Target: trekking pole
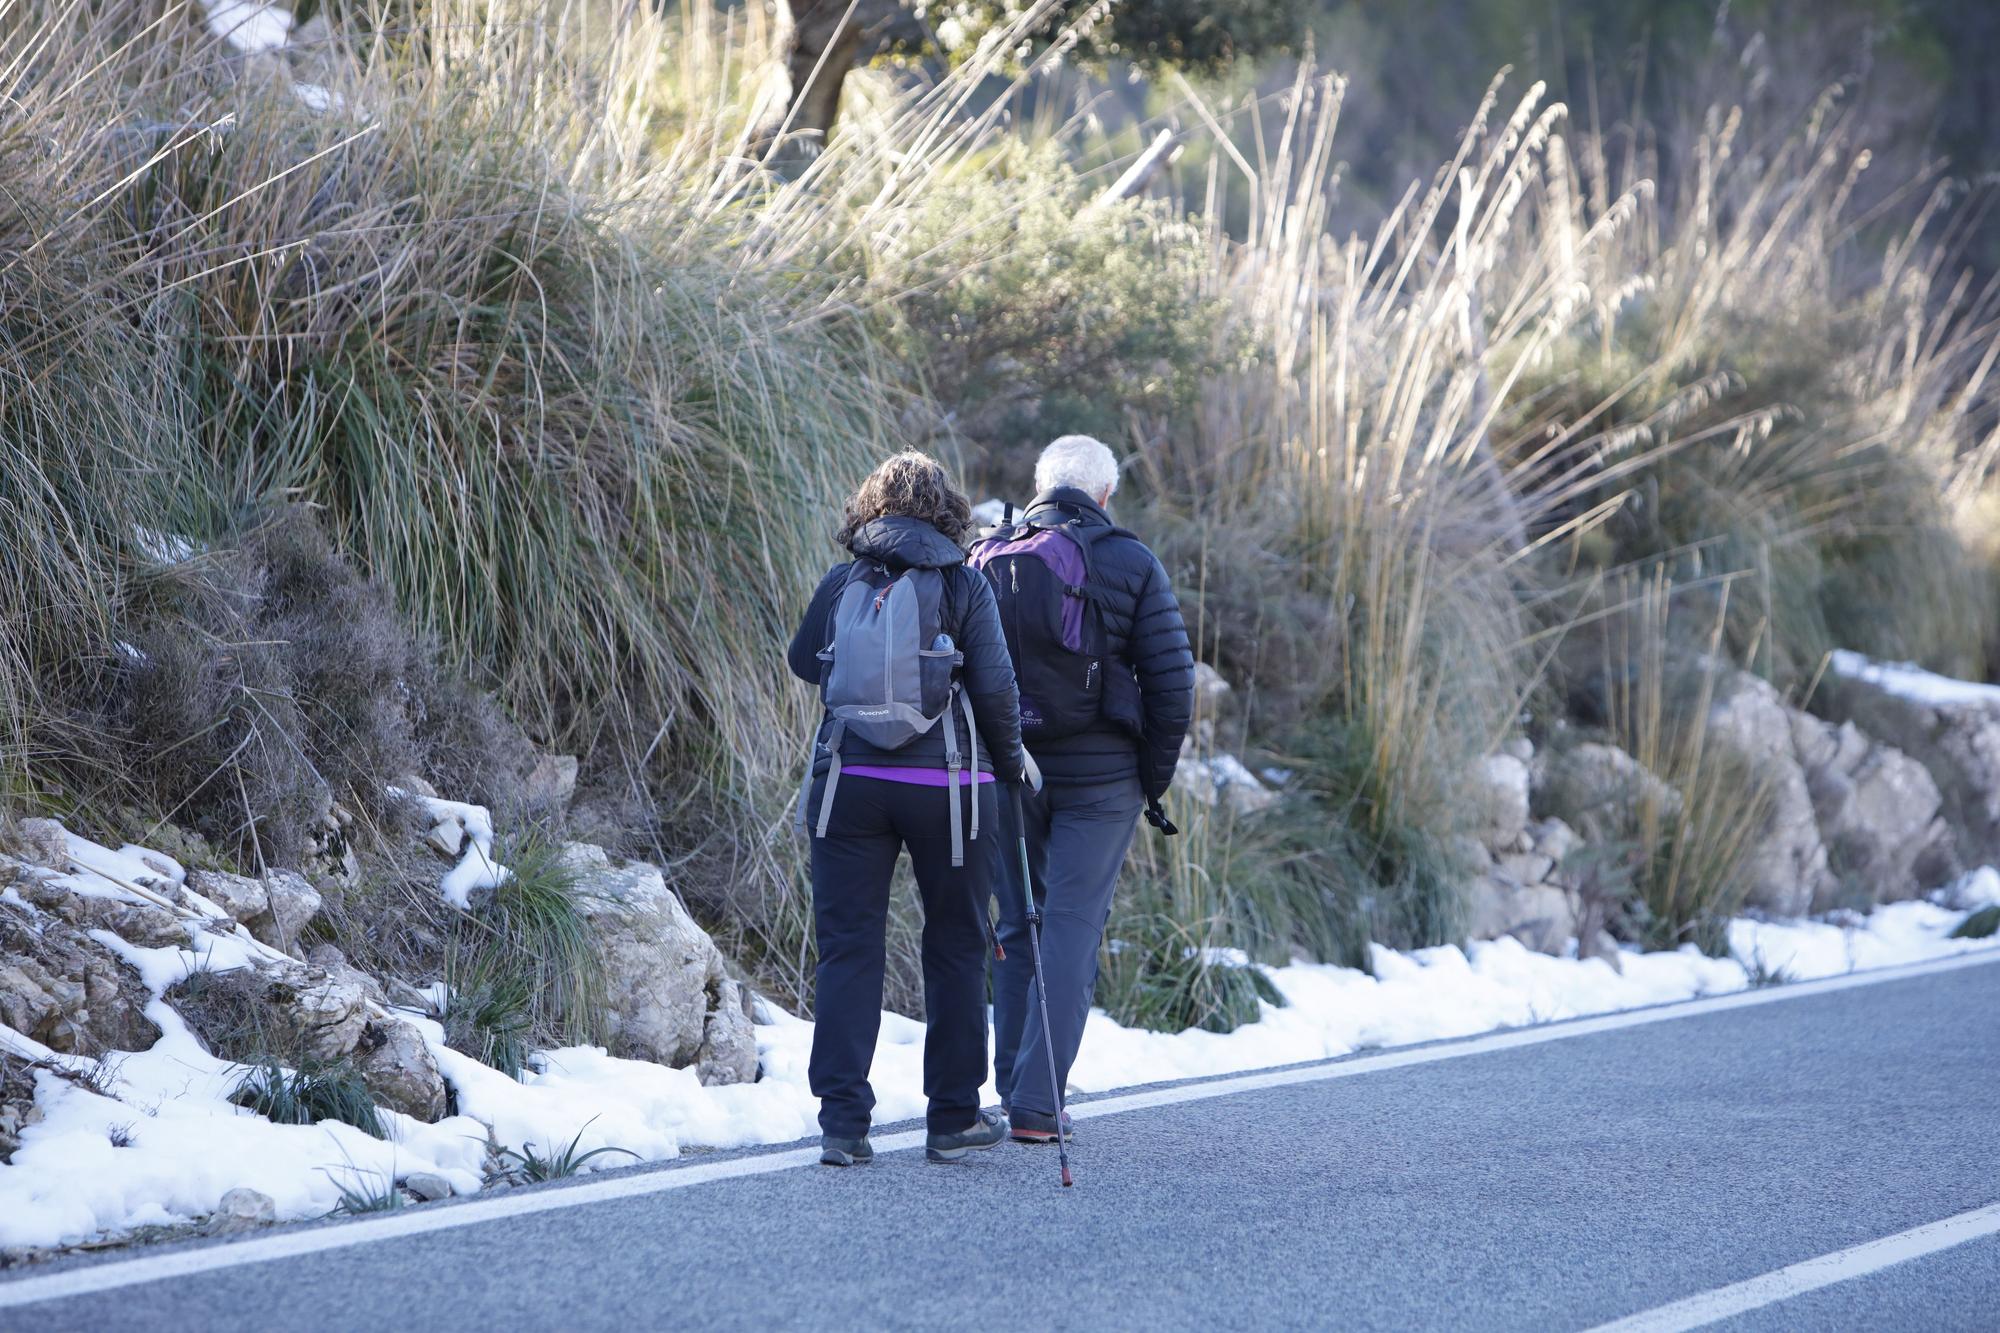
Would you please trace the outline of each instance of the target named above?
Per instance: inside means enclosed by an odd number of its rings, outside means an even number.
[[[1016,825],[1021,885],[1025,904],[1042,1031],[1056,1107],[1055,1111],[1062,1187],[1073,1187],[1073,1178],[1067,1156],[1064,1097],[1053,1049],[1046,988],[1039,945],[1039,929],[1041,918],[1032,890],[1021,797],[1021,782],[1016,782],[1011,787],[1012,810]]]

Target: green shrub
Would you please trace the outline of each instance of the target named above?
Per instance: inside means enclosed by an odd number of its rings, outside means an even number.
[[[1951,938],[1975,939],[1989,938],[2000,932],[2000,905],[1986,907],[1970,913],[1951,933]]]
[[[231,1101],[277,1123],[313,1125],[329,1119],[346,1123],[376,1138],[387,1138],[387,1132],[359,1071],[344,1063],[314,1064],[289,1070],[268,1059],[247,1072],[229,1097]]]
[[[957,432],[984,445],[1039,444],[1071,431],[1118,439],[1130,420],[1184,415],[1194,407],[1203,373],[1212,365],[1218,304],[1207,295],[1199,233],[1152,205],[1129,202],[1096,207],[1058,151],[1046,147],[1002,150],[937,175],[919,197],[902,235],[878,258],[873,280],[902,295],[897,304],[899,350],[920,372]],[[993,459],[998,483],[1025,497],[1031,453],[1012,450]]]

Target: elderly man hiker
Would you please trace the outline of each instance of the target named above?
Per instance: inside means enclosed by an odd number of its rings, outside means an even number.
[[[1021,734],[1042,774],[1040,791],[1021,791],[1030,876],[1043,919],[1041,946],[1056,1077],[1066,1083],[1092,1003],[1100,944],[1119,873],[1142,809],[1163,832],[1173,832],[1158,804],[1173,776],[1193,704],[1193,658],[1180,609],[1161,563],[1137,537],[1113,524],[1106,510],[1119,479],[1117,462],[1108,447],[1087,436],[1065,436],[1047,446],[1035,466],[1037,496],[1019,520],[994,531],[974,547],[973,561],[992,582],[1020,691]],[[1027,915],[1015,859],[1016,830],[990,842],[1006,957],[994,967],[995,1079],[1016,1140],[1042,1144],[1056,1139],[1058,1102],[1039,1020],[1034,1013]]]

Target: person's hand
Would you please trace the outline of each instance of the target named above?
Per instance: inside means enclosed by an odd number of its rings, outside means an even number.
[[[1038,766],[1029,752],[1024,748],[1022,752],[1023,765],[1022,772],[1022,780],[1032,792],[1039,794],[1043,788],[1043,778]]]

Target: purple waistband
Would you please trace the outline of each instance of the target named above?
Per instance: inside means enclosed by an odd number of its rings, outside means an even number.
[[[849,765],[842,768],[842,775],[866,777],[914,785],[945,787],[949,785],[948,770],[931,767],[908,767],[865,765]],[[961,770],[961,785],[972,785],[975,780],[981,784],[995,781],[993,774],[981,771],[975,774],[968,770]]]

